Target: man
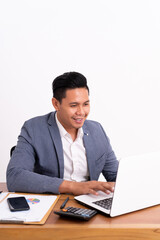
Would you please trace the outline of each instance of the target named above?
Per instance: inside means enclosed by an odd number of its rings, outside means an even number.
[[[54,80],[52,85],[53,89],[53,94],[52,103],[56,111],[49,114],[31,119],[25,122],[21,130],[17,145],[13,153],[7,169],[7,184],[9,191],[44,193],[49,192],[57,194],[62,193],[70,193],[77,195],[91,193],[97,195],[97,189],[107,193],[112,192],[117,172],[118,162],[112,149],[108,139],[101,125],[94,121],[86,120],[90,110],[89,91],[86,78],[82,74],[75,72],[69,72],[58,77]],[[101,171],[108,182],[103,182],[97,181]]]

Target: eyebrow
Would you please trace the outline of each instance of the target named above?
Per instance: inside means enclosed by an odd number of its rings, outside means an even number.
[[[75,104],[80,104],[77,102],[73,102],[69,103],[70,105]],[[89,103],[91,101],[89,100],[88,100],[83,103]]]

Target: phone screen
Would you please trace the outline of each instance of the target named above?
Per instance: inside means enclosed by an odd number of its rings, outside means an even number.
[[[11,211],[22,211],[29,210],[30,208],[27,201],[25,197],[12,197],[14,198],[9,198],[7,199],[8,205]]]

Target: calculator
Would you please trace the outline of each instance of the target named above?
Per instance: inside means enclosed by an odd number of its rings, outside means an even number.
[[[93,216],[97,214],[97,211],[95,210],[88,209],[82,208],[68,207],[66,208],[61,209],[63,210],[58,211],[54,211],[55,214],[66,217],[72,217],[84,220],[88,220],[93,217]]]

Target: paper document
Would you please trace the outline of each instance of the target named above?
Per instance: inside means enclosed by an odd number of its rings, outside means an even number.
[[[8,192],[2,192],[0,195],[0,203],[5,197],[6,195],[7,197]]]
[[[0,221],[14,221],[33,222],[38,222],[42,220],[42,219],[55,201],[56,201],[57,197],[58,196],[48,195],[49,196],[41,195],[34,195],[26,194],[28,195],[13,194],[9,194],[6,199],[5,199],[1,202],[0,203]],[[26,199],[30,207],[30,210],[24,211],[11,212],[8,206],[7,199],[7,198],[16,197],[21,197],[19,196],[24,196]]]

